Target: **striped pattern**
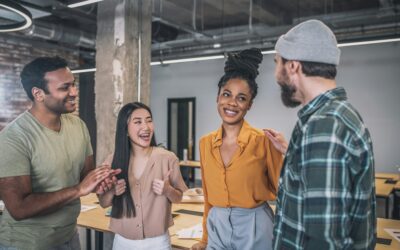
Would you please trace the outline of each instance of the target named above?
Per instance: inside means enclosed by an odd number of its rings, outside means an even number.
[[[373,249],[375,245],[376,229],[376,208],[374,176],[374,161],[372,143],[369,133],[357,111],[347,102],[346,91],[342,88],[337,88],[320,95],[300,110],[298,114],[299,119],[293,132],[280,177],[276,213],[274,233],[274,249]]]

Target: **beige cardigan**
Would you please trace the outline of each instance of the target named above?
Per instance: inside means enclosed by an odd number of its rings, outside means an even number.
[[[141,177],[137,180],[132,173],[129,177],[130,190],[135,204],[136,213],[136,217],[126,218],[126,217],[119,219],[111,218],[109,229],[128,239],[136,240],[159,236],[165,234],[169,227],[173,225],[171,210],[171,203],[165,195],[158,195],[153,192],[152,187],[152,183],[154,179],[164,179],[170,169],[172,169],[170,176],[170,183],[174,188],[183,192],[187,190],[186,186],[181,175],[178,158],[171,152],[159,147],[154,147],[145,169]],[[108,157],[105,163],[111,164],[112,157]]]

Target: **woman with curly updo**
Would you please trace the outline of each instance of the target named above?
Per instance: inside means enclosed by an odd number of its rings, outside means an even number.
[[[224,68],[225,73],[218,84],[217,108],[223,123],[219,129],[201,138],[200,143],[200,156],[202,175],[202,181],[205,199],[205,208],[203,220],[203,236],[202,241],[194,245],[191,249],[234,249],[247,250],[272,249],[273,213],[267,202],[276,198],[277,186],[283,158],[281,154],[266,137],[263,131],[252,127],[244,118],[250,108],[257,93],[258,86],[255,80],[258,74],[258,67],[262,60],[262,55],[260,49],[248,49],[236,54],[230,54]]]

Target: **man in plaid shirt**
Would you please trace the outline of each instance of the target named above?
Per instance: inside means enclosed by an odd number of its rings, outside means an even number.
[[[340,54],[334,34],[325,24],[316,20],[309,20],[298,25],[279,38],[275,48],[277,52],[275,59],[276,64],[275,75],[281,90],[282,102],[289,107],[303,106],[298,113],[299,119],[293,131],[287,151],[280,133],[266,129],[266,134],[286,156],[279,183],[274,232],[274,249],[374,249],[376,238],[376,207],[374,177],[374,161],[372,144],[369,132],[359,114],[348,101],[344,88],[337,87],[335,81],[336,67],[339,63]]]

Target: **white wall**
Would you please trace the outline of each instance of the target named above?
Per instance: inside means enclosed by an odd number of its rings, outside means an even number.
[[[388,43],[390,44],[369,45],[342,48],[341,62],[338,71],[337,84],[346,88],[350,101],[360,112],[372,135],[376,162],[376,171],[385,172],[395,172],[395,166],[400,164],[400,139],[398,135],[400,127],[400,43]],[[220,120],[216,108],[217,83],[223,72],[224,60],[214,60],[210,61],[174,64],[167,66],[152,66],[151,106],[156,126],[157,142],[167,144],[167,98],[188,97],[196,97],[196,160],[199,156],[197,144],[201,136],[220,127]],[[259,93],[252,108],[245,118],[255,127],[271,127],[284,132],[288,139],[297,119],[297,109],[289,109],[283,106],[280,99],[280,92],[274,78],[274,68],[273,55],[265,55],[257,81],[259,85]]]

